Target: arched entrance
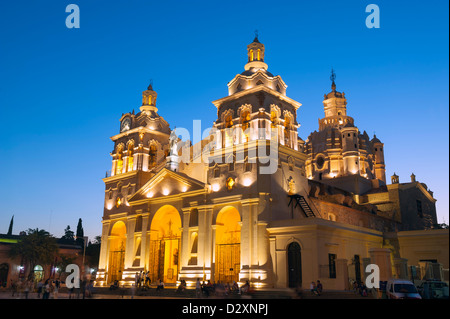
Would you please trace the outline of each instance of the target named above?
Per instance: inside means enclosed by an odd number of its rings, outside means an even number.
[[[287,249],[288,268],[289,286],[291,288],[295,288],[302,285],[302,279],[301,256],[301,250],[300,245],[296,242],[292,242]]]
[[[122,280],[122,276],[124,268],[125,255],[126,239],[126,227],[124,222],[118,220],[114,225],[111,231],[109,248],[110,253],[109,254],[108,280],[109,283]]]
[[[179,271],[179,254],[181,242],[181,227],[182,227],[180,215],[177,209],[170,205],[165,205],[158,210],[152,220],[150,231],[150,249],[149,272],[152,283],[160,279],[165,283],[176,283]]]
[[[235,207],[227,206],[220,211],[216,220],[216,238],[215,273],[215,281],[223,283],[232,283],[239,280],[240,264],[240,241],[241,237],[240,235],[241,229],[240,222],[241,220],[239,212]]]
[[[34,282],[37,283],[43,280],[44,278],[44,270],[42,266],[41,265],[37,265],[33,268],[33,272]]]

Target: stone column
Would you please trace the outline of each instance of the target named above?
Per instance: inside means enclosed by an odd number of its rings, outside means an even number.
[[[347,259],[336,259],[336,284],[335,289],[340,290],[348,290],[349,286],[349,277],[348,270]]]
[[[260,273],[261,281],[267,284],[272,284],[270,276],[271,272],[270,265],[270,252],[269,241],[267,232],[266,228],[268,223],[260,220],[257,224],[257,234],[258,248],[257,252],[258,264]]]
[[[241,217],[242,218],[241,225],[241,237],[240,252],[241,276],[240,276],[242,280],[250,280],[250,268],[252,264],[252,259],[253,239],[252,237],[253,233],[253,229],[252,211],[251,206],[248,202],[242,204],[242,208]]]
[[[211,225],[211,268],[211,279],[214,279],[215,281],[215,273],[216,255],[216,229],[217,225]]]
[[[269,273],[269,277],[273,287],[278,287],[276,280],[276,276],[273,274],[277,274],[277,263],[276,244],[276,239],[275,237],[271,237],[268,239],[269,243],[270,257],[269,257],[271,260],[272,266]]]
[[[394,258],[395,270],[396,268],[397,274],[397,278],[402,279],[408,280],[408,269],[407,262],[408,260],[404,258]]]
[[[211,235],[212,231],[211,227],[212,223],[212,209],[208,208],[200,207],[198,210],[198,253],[197,257],[198,265],[203,267],[202,272],[206,273],[210,271],[211,267],[212,259],[212,252],[214,243],[212,243],[213,238],[215,242],[215,231],[213,236]]]
[[[112,176],[116,175],[116,172],[117,160],[114,159],[112,162],[111,176]]]
[[[390,257],[390,249],[386,248],[370,248],[369,253],[371,257],[371,263],[375,264],[379,267],[380,273],[380,281],[387,281],[392,278],[392,269]]]
[[[142,220],[141,241],[141,250],[140,267],[145,269],[148,265],[148,245],[149,245],[147,233],[149,217],[149,214],[147,214],[142,216]]]
[[[136,216],[132,216],[127,218],[127,223],[126,227],[127,231],[126,243],[125,254],[125,259],[124,268],[126,269],[132,267],[134,257],[135,254],[134,249],[135,251],[134,242],[135,242],[134,235],[135,228],[136,222]]]
[[[181,242],[180,263],[181,267],[187,266],[190,256],[190,250],[191,246],[190,239],[191,234],[189,226],[190,212],[190,208],[184,208],[182,209],[183,215],[183,223],[184,227],[182,229],[181,234]]]
[[[101,244],[99,259],[99,263],[98,276],[97,281],[104,281],[106,280],[105,273],[107,269],[108,264],[109,242],[109,238],[108,240],[111,224],[112,223],[108,220],[109,221],[103,221],[102,229]],[[102,276],[103,278],[99,277]]]

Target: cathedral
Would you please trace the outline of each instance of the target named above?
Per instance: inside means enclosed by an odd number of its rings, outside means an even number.
[[[401,183],[395,173],[388,182],[386,178],[383,143],[375,136],[371,137],[357,127],[354,119],[348,114],[346,94],[338,91],[333,70],[331,77],[331,91],[323,97],[324,117],[319,120],[318,130],[310,134],[305,141],[299,137],[298,111],[301,104],[287,96],[287,86],[281,76],[270,73],[265,60],[265,48],[257,36],[247,47],[247,62],[242,73],[236,75],[228,84],[228,95],[212,102],[217,110],[217,117],[207,138],[195,144],[182,140],[158,112],[157,93],[151,85],[142,93],[142,104],[138,113],[132,112],[121,115],[119,133],[111,137],[114,147],[111,153],[112,167],[104,179],[105,187],[100,258],[96,284],[103,287],[117,280],[125,286],[134,284],[136,273],[147,272],[152,282],[163,280],[166,285],[176,285],[181,279],[194,286],[196,279],[227,283],[248,281],[256,288],[308,287],[311,281],[321,280],[328,289],[347,289],[350,282],[364,280],[365,266],[373,262],[380,266],[382,279],[408,277],[410,269],[426,261],[433,261],[448,269],[448,230],[434,229],[437,223],[434,193],[423,183],[418,182],[413,174],[410,181]]]

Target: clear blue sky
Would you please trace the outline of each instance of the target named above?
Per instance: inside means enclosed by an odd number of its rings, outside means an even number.
[[[2,170],[0,185],[0,233],[6,233],[11,216],[15,214],[14,233],[38,226],[60,237],[67,224],[76,229],[78,218],[82,218],[85,232],[91,238],[101,233],[104,193],[103,176],[111,167],[110,153],[114,146],[109,137],[118,133],[120,114],[140,109],[142,92],[152,78],[157,92],[159,113],[173,126],[192,129],[192,119],[201,120],[206,129],[216,118],[216,110],[211,102],[227,95],[227,82],[243,70],[246,59],[246,46],[253,40],[255,28],[259,30],[259,38],[266,48],[265,60],[273,74],[281,75],[288,86],[287,95],[302,103],[297,118],[301,125],[299,135],[304,139],[318,127],[318,119],[323,116],[322,96],[330,91],[330,68],[335,69],[337,89],[346,93],[349,115],[354,117],[357,126],[371,135],[375,133],[385,144],[388,179],[395,171],[400,177],[400,182],[407,182],[412,172],[435,193],[439,222],[449,221],[449,83],[448,1],[212,1],[131,1],[73,0],[67,1],[1,1],[0,6],[0,164]],[[373,2],[380,7],[381,29],[367,29],[365,6]],[[76,3],[81,10],[80,29],[66,29],[66,5]]]

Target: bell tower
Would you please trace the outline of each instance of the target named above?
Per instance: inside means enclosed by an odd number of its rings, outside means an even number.
[[[332,82],[331,88],[331,92],[324,95],[323,105],[324,105],[325,118],[319,120],[319,129],[321,130],[327,127],[334,127],[341,128],[349,124],[353,125],[354,121],[352,117],[347,116],[347,111],[346,107],[347,103],[344,92],[338,92],[336,89],[335,78],[336,80],[336,74],[332,68],[330,79]]]

